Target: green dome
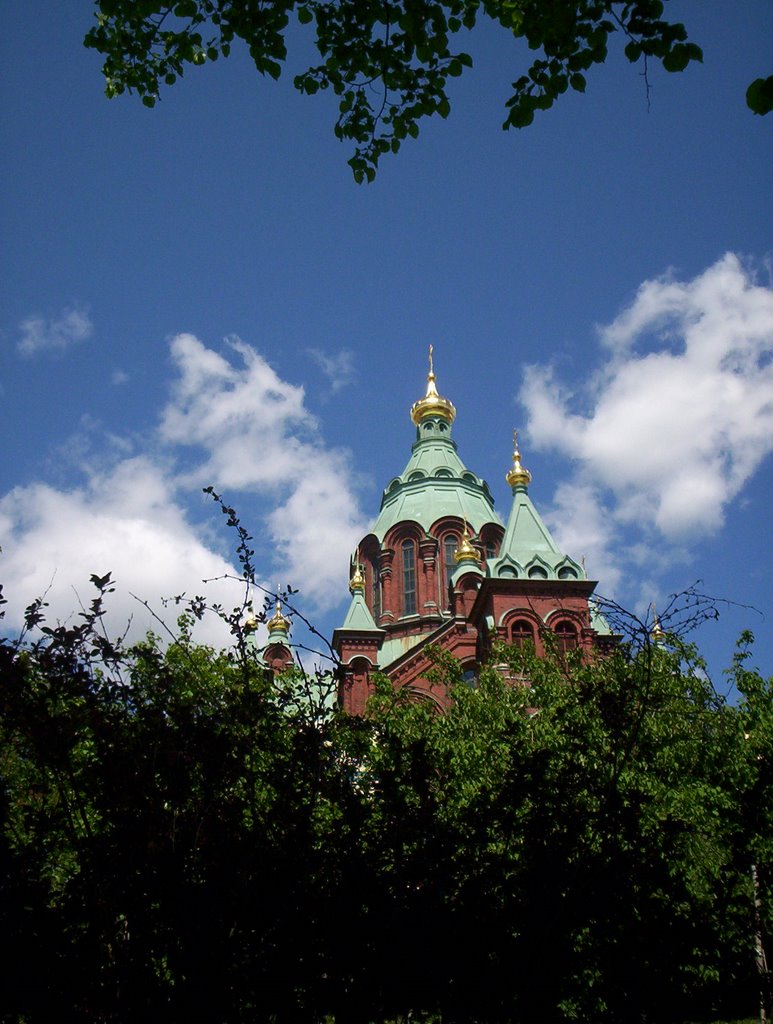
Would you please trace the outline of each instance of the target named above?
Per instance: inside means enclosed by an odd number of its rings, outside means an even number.
[[[465,520],[477,535],[486,523],[503,524],[494,509],[493,500],[486,482],[467,469],[459,457],[448,420],[440,415],[429,415],[419,423],[411,457],[402,474],[391,481],[383,493],[380,512],[372,531],[381,542],[392,527],[403,521],[416,521],[426,532],[439,519],[450,515]]]

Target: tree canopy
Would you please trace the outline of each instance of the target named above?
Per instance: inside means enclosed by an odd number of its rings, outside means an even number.
[[[7,941],[0,1020],[19,1022],[75,1021],[148,1019],[241,1021],[380,1022],[410,1019],[441,1022],[695,1021],[752,1011],[765,978],[754,958],[773,932],[773,684],[749,666],[749,637],[743,637],[729,673],[741,696],[734,706],[717,696],[694,649],[672,636],[623,643],[613,655],[593,663],[557,653],[538,660],[531,650],[502,647],[471,688],[453,660],[437,652],[434,671],[455,685],[453,706],[445,715],[404,699],[384,680],[364,718],[347,717],[323,701],[300,673],[274,677],[264,669],[247,635],[227,653],[196,645],[187,613],[166,649],[153,637],[129,647],[105,637],[99,624],[110,577],[94,578],[98,595],[76,625],[46,627],[40,601],[27,611],[39,638],[0,641],[0,723],[2,929]]]
[[[472,57],[457,45],[459,35],[487,17],[516,39],[523,39],[538,56],[513,81],[503,128],[529,126],[538,110],[547,110],[567,89],[584,92],[588,70],[606,60],[611,42],[618,37],[627,60],[637,62],[657,61],[669,72],[683,71],[691,61],[702,61],[702,50],[688,35],[684,24],[664,18],[665,0],[370,0],[176,0],[96,0],[96,25],[86,34],[85,43],[103,54],[107,96],[135,91],[148,107],[158,102],[162,86],[174,84],[187,68],[228,56],[235,41],[245,43],[259,73],[278,79],[287,55],[287,39],[291,18],[313,29],[320,62],[294,77],[295,87],[309,95],[329,88],[340,98],[335,133],[341,139],[355,143],[350,163],[356,181],[373,180],[381,155],[398,151],[404,139],[418,136],[421,119],[436,114],[447,118],[451,108],[446,84],[472,66]],[[746,95],[749,108],[763,114],[773,108],[773,78],[755,80]]]

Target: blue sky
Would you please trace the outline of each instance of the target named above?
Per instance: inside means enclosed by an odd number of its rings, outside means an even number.
[[[688,0],[667,4],[704,49],[705,63],[677,76],[652,68],[650,110],[641,74],[617,53],[589,75],[586,96],[568,95],[524,132],[501,132],[509,83],[522,72],[528,51],[486,26],[465,40],[476,66],[452,85],[450,119],[428,121],[397,157],[385,157],[374,185],[355,187],[345,160],[351,154],[333,137],[334,98],[298,96],[290,82],[310,52],[300,29],[291,39],[286,81],[260,80],[244,54],[190,72],[149,112],[134,98],[104,99],[97,56],[80,45],[91,16],[90,3],[32,0],[3,8],[0,184],[2,190],[0,566],[13,627],[25,603],[48,586],[52,617],[65,618],[88,594],[88,574],[114,571],[114,621],[134,613],[136,630],[146,624],[133,593],[153,603],[227,570],[232,560],[219,516],[199,491],[207,483],[223,491],[255,535],[260,576],[299,587],[305,611],[328,632],[345,614],[348,553],[377,511],[382,487],[405,465],[413,433],[407,410],[424,389],[427,344],[434,343],[440,388],[459,408],[454,433],[464,462],[488,480],[505,518],[512,428],[521,429],[523,461],[534,474],[531,496],[569,553],[585,560],[601,591],[638,610],[702,578],[704,591],[758,610],[728,606],[697,637],[717,678],[744,626],[757,633],[760,666],[773,671],[770,511],[773,500],[773,292],[771,288],[773,120],[749,114],[742,99],[749,80],[769,72],[773,11],[767,0],[722,4]]]

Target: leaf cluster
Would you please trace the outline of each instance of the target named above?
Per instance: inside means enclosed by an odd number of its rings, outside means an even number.
[[[29,606],[41,638],[0,642],[1,924],[7,943],[0,1019],[10,1021],[171,1019],[346,1023],[408,1019],[442,1022],[695,1021],[752,1012],[760,985],[753,954],[755,934],[768,945],[773,928],[773,684],[750,666],[750,636],[743,637],[730,671],[741,701],[732,707],[717,696],[694,649],[673,634],[656,643],[626,644],[599,661],[502,647],[469,687],[452,657],[434,651],[434,676],[453,688],[453,706],[442,716],[379,679],[366,718],[352,718],[304,699],[304,681],[275,679],[241,648],[221,653],[193,642],[191,616],[183,614],[175,642],[162,649],[153,637],[131,648],[116,640],[107,655],[98,635],[109,576],[93,578],[98,594],[78,627],[47,629],[40,603]],[[759,914],[755,920],[750,864],[757,866]]]
[[[85,36],[85,44],[102,54],[107,96],[135,91],[149,108],[160,99],[162,86],[173,85],[186,69],[227,57],[237,39],[246,45],[258,73],[279,79],[287,56],[287,37],[291,18],[313,30],[320,62],[294,77],[295,88],[308,95],[329,89],[338,97],[337,138],[354,143],[354,153],[349,162],[356,182],[373,181],[381,155],[398,152],[405,139],[417,137],[422,119],[436,114],[444,118],[450,113],[449,81],[473,66],[470,54],[454,45],[455,37],[487,18],[540,54],[512,84],[513,92],[507,101],[504,128],[529,126],[537,111],[547,109],[568,89],[585,92],[587,71],[606,60],[611,36],[621,33],[625,39],[625,56],[634,62],[656,60],[668,71],[683,71],[691,61],[702,60],[701,47],[688,40],[684,25],[663,18],[665,0],[321,0],[96,0],[96,23]],[[755,82],[749,104],[762,114],[764,89]]]

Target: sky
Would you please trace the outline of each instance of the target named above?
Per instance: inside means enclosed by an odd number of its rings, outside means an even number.
[[[149,111],[134,97],[104,98],[99,56],[81,46],[92,15],[87,0],[3,5],[0,39],[0,231],[0,577],[7,600],[5,631],[18,630],[25,605],[45,591],[50,620],[66,621],[91,599],[89,575],[113,572],[109,626],[138,633],[178,613],[161,599],[201,593],[230,607],[239,600],[233,539],[203,486],[222,492],[253,536],[257,574],[265,584],[298,587],[298,606],[327,635],[344,619],[350,553],[378,512],[381,490],[405,467],[413,437],[408,408],[424,392],[428,344],[433,343],[440,391],[457,405],[454,438],[468,467],[489,481],[501,518],[508,514],[512,430],[518,427],[523,461],[533,474],[530,496],[568,554],[583,558],[601,593],[642,614],[700,579],[702,591],[720,599],[720,617],[695,635],[718,689],[741,629],[756,633],[755,665],[773,673],[771,514],[773,503],[773,117],[753,116],[743,102],[748,83],[770,72],[773,8],[767,0],[671,0],[666,9],[704,50],[704,63],[675,76],[651,67],[649,106],[642,74],[615,46],[607,64],[589,72],[586,95],[568,94],[524,131],[501,131],[509,85],[526,69],[530,51],[490,25],[463,39],[475,66],[450,85],[451,117],[427,121],[397,156],[384,157],[374,185],[356,186],[346,162],[351,152],[334,137],[335,97],[298,95],[291,80],[313,57],[302,29],[292,30],[284,79],[262,79],[237,47],[231,59],[191,70]],[[198,628],[206,643],[224,640],[216,619]]]

